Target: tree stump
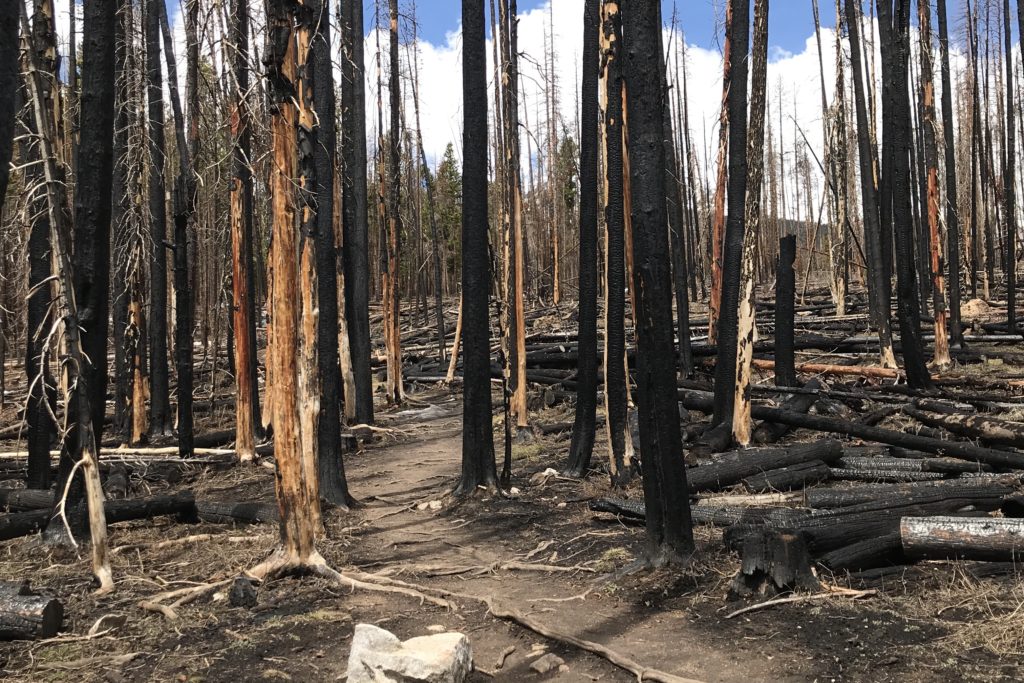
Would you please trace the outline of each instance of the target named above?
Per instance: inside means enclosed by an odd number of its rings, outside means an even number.
[[[759,596],[769,597],[782,593],[798,591],[812,591],[820,589],[820,584],[811,567],[811,559],[804,541],[798,534],[787,530],[765,529],[755,533],[750,533],[744,539],[741,551],[742,564],[739,572],[732,581],[729,593],[731,599]]]
[[[60,601],[51,596],[32,591],[28,582],[6,582],[0,582],[0,640],[10,640],[48,638],[55,636],[63,625],[64,610]]]

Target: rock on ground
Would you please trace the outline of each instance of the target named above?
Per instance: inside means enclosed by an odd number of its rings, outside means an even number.
[[[369,624],[360,624],[355,627],[348,664],[347,683],[463,683],[472,669],[472,652],[469,639],[463,634],[454,632],[412,638],[403,642],[391,632]]]

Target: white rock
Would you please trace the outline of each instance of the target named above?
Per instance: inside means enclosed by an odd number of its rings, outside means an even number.
[[[435,624],[427,627],[427,631],[431,633],[443,633],[447,631],[446,626],[439,624]]]
[[[540,674],[546,674],[553,670],[561,668],[564,664],[564,660],[552,653],[548,653],[533,662],[530,666],[531,669]]]
[[[464,634],[453,632],[413,638],[403,642],[390,632],[369,624],[360,624],[355,627],[348,664],[347,683],[463,683],[472,668],[472,652],[469,640]]]

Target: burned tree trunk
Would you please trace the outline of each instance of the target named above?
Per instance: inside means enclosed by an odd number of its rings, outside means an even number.
[[[145,0],[145,30],[150,167],[149,174],[149,204],[151,255],[150,276],[149,354],[150,404],[150,430],[157,435],[171,434],[167,337],[167,257],[166,252],[165,149],[163,83],[160,56],[160,5],[157,0]]]
[[[0,641],[48,638],[56,636],[63,626],[64,611],[62,603],[54,597],[31,590],[28,580],[21,582],[5,581],[0,583]],[[16,45],[16,35],[11,37],[11,43]]]
[[[755,286],[757,250],[761,227],[764,135],[765,121],[769,0],[755,0],[752,61],[752,81],[750,111],[750,123],[747,142],[747,170],[748,176],[745,212],[746,231],[744,238],[740,277],[738,322],[737,329],[735,392],[732,420],[732,437],[742,446],[750,444],[752,427],[750,414],[751,400],[749,392],[754,345],[756,338],[755,311]]]
[[[623,136],[623,90],[621,58],[621,17],[618,3],[606,1],[603,6],[602,30],[603,116],[605,215],[605,266],[604,395],[609,448],[609,470],[613,486],[624,486],[631,478],[629,467],[632,454],[632,444],[627,428],[628,400],[624,325],[626,276],[625,269],[625,242]]]
[[[745,208],[747,189],[747,126],[749,27],[750,19],[749,0],[731,0],[730,46],[735,58],[731,60],[729,99],[729,156],[728,215],[723,245],[722,294],[717,342],[718,354],[715,376],[715,407],[713,421],[715,425],[725,424],[733,418],[737,361],[739,289],[745,226]]]
[[[580,359],[577,371],[577,389],[574,426],[566,471],[567,476],[581,477],[586,474],[592,454],[595,437],[598,375],[597,370],[597,227],[598,177],[597,168],[598,146],[599,12],[600,0],[585,0],[583,19],[583,71],[581,84],[579,250],[579,295],[578,350]]]
[[[497,474],[494,453],[490,381],[490,336],[488,314],[488,296],[490,281],[488,250],[487,111],[487,72],[484,9],[483,0],[462,0],[463,68],[463,209],[462,213],[463,349],[464,366],[462,454],[462,475],[454,494],[464,496],[474,494],[479,485],[492,490],[497,487]]]
[[[900,536],[904,553],[910,558],[939,560],[946,559],[998,561],[1018,562],[1024,553],[1024,521],[1018,519],[946,517],[903,517],[900,526]]]
[[[776,277],[775,318],[775,382],[777,386],[798,386],[795,366],[794,335],[795,315],[795,277],[794,264],[796,256],[796,235],[785,235],[780,238]]]
[[[936,0],[941,65],[942,95],[941,102],[944,142],[946,183],[944,197],[946,210],[945,214],[947,237],[946,243],[947,247],[946,260],[948,267],[950,337],[953,347],[960,347],[963,343],[963,335],[960,309],[961,305],[960,248],[961,231],[958,204],[958,193],[952,100],[952,88],[950,72],[949,43],[945,0]]]
[[[1007,303],[1008,329],[1011,334],[1016,333],[1016,276],[1017,264],[1016,249],[1017,235],[1016,212],[1016,135],[1015,112],[1017,105],[1015,94],[1015,62],[1012,51],[1011,20],[1010,0],[1004,0],[1003,5],[1005,54],[1004,59],[1006,66],[1005,83],[1006,91],[1005,160],[1003,166],[1003,217],[1006,227],[1004,266],[1007,285]],[[1024,28],[1024,16],[1019,15],[1021,28]]]
[[[18,88],[19,73],[18,64],[18,17],[20,9],[17,4],[11,3],[0,14],[0,92],[7,93],[0,103],[0,212],[2,212],[9,179],[9,166],[13,151],[16,106],[17,99],[14,95]]]
[[[723,47],[723,82],[717,154],[717,173],[711,237],[711,271],[712,281],[709,304],[709,343],[717,343],[722,294],[723,243],[726,227],[725,209],[728,175],[727,157],[730,145],[731,81],[734,75],[732,61],[733,43],[732,45],[734,7],[733,0],[727,0],[725,4],[725,31]],[[741,61],[745,62],[745,53]],[[746,40],[743,44],[745,50]]]
[[[639,0],[627,4],[623,11],[624,73],[627,86],[627,108],[631,115],[629,138],[630,171],[632,182],[632,222],[636,266],[632,283],[637,307],[636,331],[638,350],[637,366],[639,427],[643,469],[649,560],[655,564],[681,561],[693,552],[692,524],[688,502],[686,473],[680,453],[682,448],[676,392],[668,238],[666,226],[666,164],[664,140],[663,61],[660,51],[661,14],[658,0]]]
[[[251,146],[251,117],[248,101],[249,79],[249,15],[248,0],[233,0],[231,32],[234,54],[232,65],[236,89],[233,95],[231,117],[232,153],[232,175],[230,195],[230,226],[232,249],[232,289],[233,299],[232,316],[236,386],[236,451],[241,462],[251,462],[255,457],[255,445],[257,430],[261,429],[257,373],[255,284],[253,257],[253,178],[250,166]]]
[[[389,106],[390,122],[388,157],[388,190],[386,244],[383,250],[386,254],[382,275],[382,296],[384,316],[384,333],[386,352],[387,386],[387,402],[392,405],[401,405],[404,401],[400,328],[400,297],[399,293],[401,236],[403,229],[403,221],[401,213],[401,142],[400,109],[402,105],[400,87],[400,67],[398,55],[398,9],[397,0],[389,0],[390,30],[389,54],[390,58],[389,85],[390,102]]]
[[[328,0],[311,0],[308,4],[310,19],[309,46],[305,68],[300,76],[306,101],[305,108],[311,125],[299,125],[300,149],[312,148],[312,158],[304,161],[311,171],[304,186],[305,196],[315,215],[308,226],[314,235],[317,289],[317,357],[320,388],[317,439],[317,457],[320,496],[334,506],[346,507],[350,503],[342,454],[341,423],[341,372],[339,350],[339,309],[334,220],[336,121],[335,94],[331,59],[330,6]]]
[[[365,424],[374,422],[373,392],[370,363],[369,286],[370,282],[366,174],[367,164],[364,80],[365,76],[364,59],[363,0],[341,0],[341,30],[344,55],[341,61],[342,95],[342,137],[343,175],[342,192],[346,319],[348,324],[353,373],[357,395],[345,399],[355,402],[356,421]]]

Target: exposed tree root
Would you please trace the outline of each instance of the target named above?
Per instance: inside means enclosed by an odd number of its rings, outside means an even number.
[[[871,589],[861,591],[829,586],[825,592],[806,595],[797,595],[774,599],[744,607],[726,615],[724,619],[730,619],[743,614],[782,604],[815,601],[833,597],[844,597],[855,599],[876,595],[878,590]]]

